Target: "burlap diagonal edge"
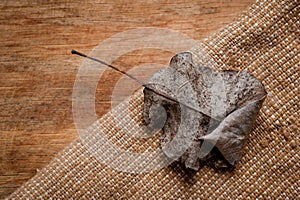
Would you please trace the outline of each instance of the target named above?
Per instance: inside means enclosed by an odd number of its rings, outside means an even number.
[[[151,173],[133,174],[116,171],[104,165],[94,156],[89,152],[79,139],[75,141],[67,147],[46,167],[37,173],[37,175],[12,194],[8,199],[73,199],[139,199],[143,198],[182,199],[244,199],[265,198],[280,199],[296,199],[299,195],[299,182],[300,172],[299,168],[298,127],[297,121],[299,114],[297,88],[299,84],[299,8],[299,3],[295,0],[285,1],[257,1],[233,23],[212,35],[202,43],[191,50],[195,61],[200,64],[204,62],[198,54],[199,49],[204,49],[214,60],[218,65],[218,69],[233,69],[237,70],[246,69],[263,82],[270,96],[266,100],[258,118],[257,123],[246,147],[241,161],[238,167],[232,172],[221,172],[205,166],[196,173],[189,173],[176,164]],[[142,144],[137,141],[121,142],[127,139],[115,122],[115,113],[123,110],[121,105],[115,110],[107,114],[92,126],[104,131],[112,141],[119,143],[120,147],[135,151],[151,150],[158,145],[156,139],[147,142],[147,146],[141,149],[135,148]],[[143,100],[142,91],[138,91],[129,102],[131,110],[123,115],[131,116],[132,120],[123,126],[129,127],[141,118]]]

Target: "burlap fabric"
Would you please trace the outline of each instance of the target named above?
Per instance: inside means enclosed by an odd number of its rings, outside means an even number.
[[[298,106],[299,98],[297,89],[299,84],[299,12],[300,8],[297,0],[285,1],[259,1],[253,5],[233,23],[212,35],[196,47],[191,50],[196,58],[199,48],[204,49],[213,58],[219,69],[233,69],[237,70],[246,69],[263,82],[269,95],[265,102],[258,118],[257,123],[248,141],[241,162],[234,171],[217,171],[207,166],[202,167],[196,174],[186,171],[179,165],[175,163],[168,167],[148,173],[136,174],[117,171],[105,165],[97,158],[97,154],[105,154],[105,148],[97,149],[97,138],[90,137],[90,143],[84,143],[80,138],[67,147],[46,167],[37,173],[37,175],[12,194],[9,199],[123,199],[198,199],[299,199],[299,189],[300,181],[298,135],[297,131],[299,111]],[[159,138],[140,140],[129,137],[124,130],[134,131],[134,125],[142,119],[143,97],[142,92],[138,91],[130,100],[128,105],[122,104],[106,115],[93,125],[88,131],[92,133],[101,129],[113,143],[125,150],[136,152],[151,151],[159,146]],[[120,127],[118,123],[120,118],[124,119]],[[124,112],[124,106],[130,106],[128,110]],[[200,58],[194,61],[203,62]]]

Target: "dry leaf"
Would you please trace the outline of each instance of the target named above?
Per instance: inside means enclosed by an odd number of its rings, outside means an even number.
[[[163,127],[162,146],[163,151],[169,158],[182,161],[187,168],[198,170],[201,163],[209,162],[213,162],[216,167],[224,167],[235,166],[240,159],[243,147],[252,129],[256,117],[267,94],[262,83],[246,71],[215,71],[211,68],[198,66],[193,63],[191,53],[185,52],[176,55],[172,58],[169,67],[166,68],[154,74],[147,84],[148,88],[144,88],[144,119],[150,131],[151,130]]]

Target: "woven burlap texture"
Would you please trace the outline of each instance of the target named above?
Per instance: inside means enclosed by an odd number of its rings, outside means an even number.
[[[199,52],[204,50],[214,61],[219,69],[249,70],[256,77],[263,82],[269,95],[265,101],[254,129],[250,136],[240,163],[234,171],[218,171],[206,166],[202,167],[197,173],[191,173],[175,163],[160,170],[147,173],[136,174],[117,171],[104,164],[96,157],[98,153],[108,153],[97,149],[91,146],[97,142],[97,138],[90,137],[89,146],[80,139],[76,140],[62,151],[48,166],[41,170],[29,181],[12,194],[8,199],[123,199],[233,199],[297,199],[299,195],[299,189],[300,181],[298,135],[297,131],[299,111],[298,106],[299,98],[297,88],[299,84],[299,4],[297,0],[285,1],[259,1],[254,4],[233,23],[212,35],[197,46],[191,50],[195,61],[202,62]],[[129,100],[129,105],[123,103],[104,116],[89,129],[90,132],[101,129],[114,144],[125,150],[136,152],[151,151],[159,146],[159,138],[143,139],[135,139],[124,133],[124,130],[134,131],[133,127],[142,120],[143,93],[139,91]],[[126,119],[121,125],[116,123],[121,118]]]

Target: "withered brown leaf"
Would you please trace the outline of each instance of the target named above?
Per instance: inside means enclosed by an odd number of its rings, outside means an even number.
[[[188,52],[184,52],[176,55],[172,58],[168,67],[154,74],[147,84],[144,90],[144,121],[150,130],[163,127],[163,134],[161,143],[163,151],[167,157],[183,162],[187,168],[198,170],[201,163],[207,162],[212,163],[217,167],[226,167],[235,166],[240,159],[243,147],[253,127],[257,115],[267,94],[262,83],[253,76],[247,71],[216,71],[210,68],[202,66],[198,66],[193,63],[192,54]],[[148,89],[152,87],[155,91]],[[160,96],[156,91],[160,91]]]

